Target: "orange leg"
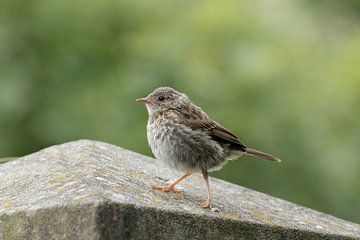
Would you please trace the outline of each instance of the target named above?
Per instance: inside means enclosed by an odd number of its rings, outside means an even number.
[[[166,186],[155,184],[152,185],[152,188],[157,190],[161,190],[165,192],[171,192],[175,193],[180,194],[182,191],[174,189],[175,186],[180,182],[186,178],[191,175],[191,173],[187,173],[172,183],[167,186]]]
[[[208,195],[207,197],[207,201],[201,204],[202,209],[203,208],[207,208],[212,209],[211,200],[211,194],[210,190],[208,174],[207,170],[203,170],[202,173],[203,173],[203,177],[206,183],[207,191]]]

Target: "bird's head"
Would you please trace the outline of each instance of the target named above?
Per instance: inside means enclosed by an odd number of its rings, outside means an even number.
[[[168,87],[160,87],[156,89],[146,97],[137,99],[136,101],[145,104],[150,115],[155,112],[159,110],[164,110],[169,109],[183,105],[183,103],[188,102],[189,100],[185,94],[179,92],[172,88]]]

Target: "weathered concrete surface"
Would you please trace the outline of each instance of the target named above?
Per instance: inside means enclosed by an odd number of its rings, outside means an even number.
[[[157,160],[105,143],[83,140],[51,147],[7,163],[0,165],[0,239],[168,239],[360,239],[360,226],[355,224],[232,184],[216,179],[211,179],[214,205],[221,211],[218,213],[202,209],[196,205],[206,196],[203,180],[199,177],[192,177],[181,185],[186,191],[180,196],[153,190],[148,186],[152,183],[163,183],[167,179],[177,176]]]

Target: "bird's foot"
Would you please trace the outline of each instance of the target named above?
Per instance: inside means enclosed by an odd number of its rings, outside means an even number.
[[[180,190],[178,190],[174,188],[175,187],[168,185],[170,186],[165,186],[157,184],[155,184],[151,185],[152,188],[157,190],[161,190],[165,192],[170,192],[178,194],[180,194],[183,192]]]
[[[200,206],[205,209],[208,209],[206,208],[211,209],[212,209],[211,202],[209,201],[201,203],[200,202]]]

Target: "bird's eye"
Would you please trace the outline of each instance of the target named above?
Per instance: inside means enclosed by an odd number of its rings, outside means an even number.
[[[159,102],[160,101],[162,101],[166,98],[162,95],[158,97]]]

